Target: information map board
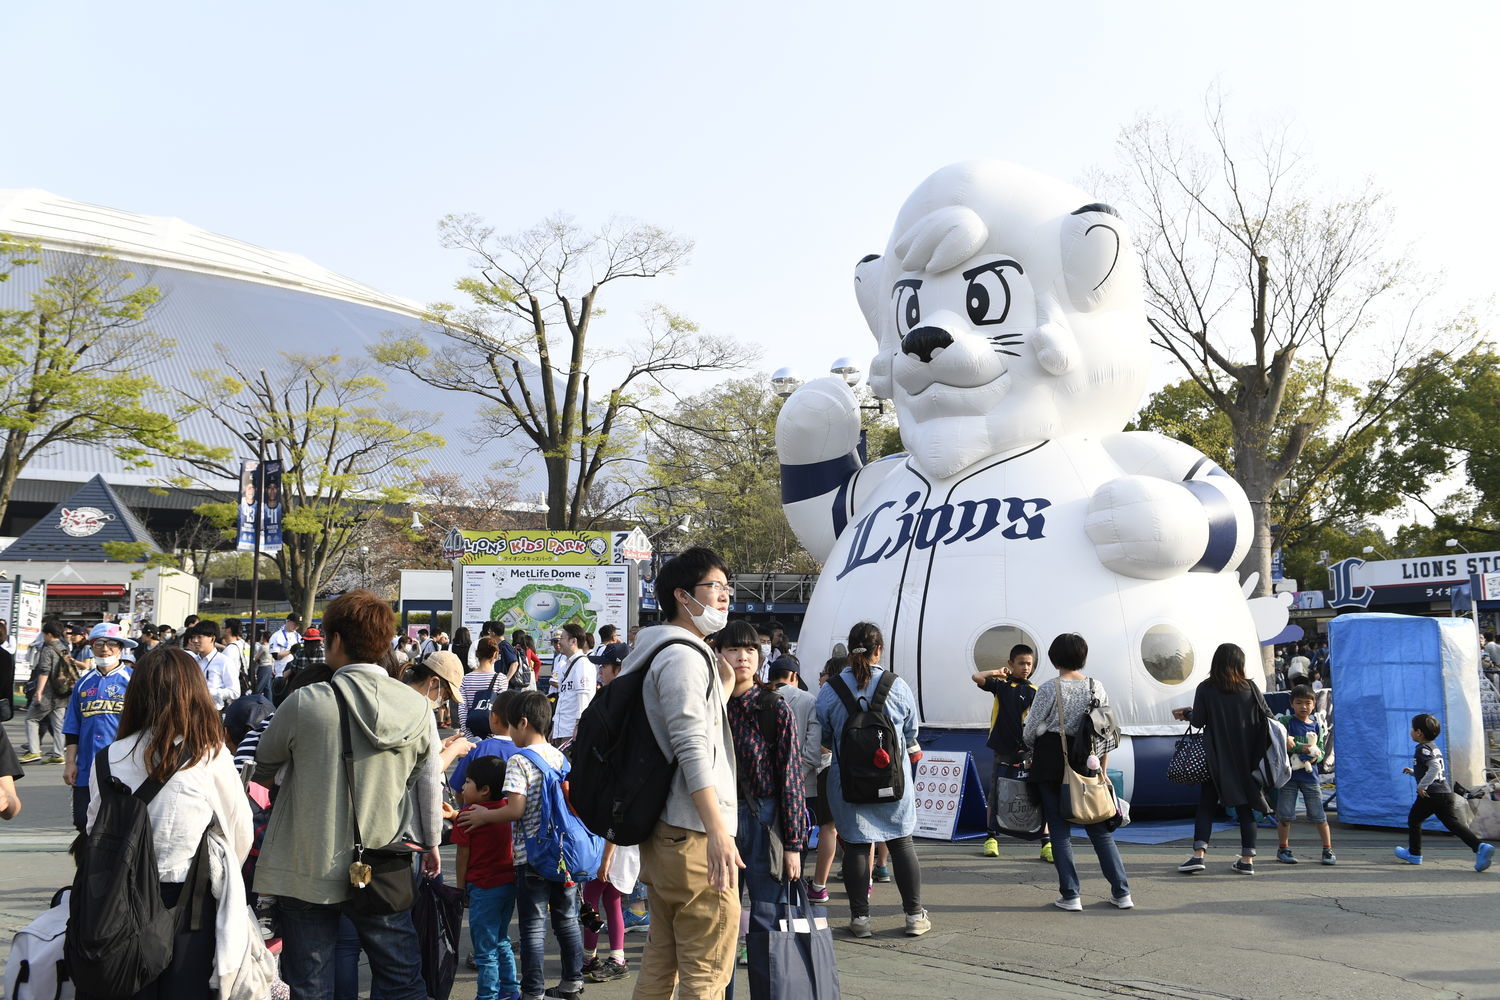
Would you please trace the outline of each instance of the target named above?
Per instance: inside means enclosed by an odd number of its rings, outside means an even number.
[[[981,781],[971,756],[968,752],[924,751],[923,759],[916,765],[914,783],[916,814],[916,837],[952,841],[986,837],[986,801]]]

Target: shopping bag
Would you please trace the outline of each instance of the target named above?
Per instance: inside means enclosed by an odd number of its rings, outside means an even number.
[[[417,891],[412,918],[419,942],[422,964],[422,974],[427,993],[435,1000],[447,1000],[452,989],[458,966],[458,949],[461,931],[464,894],[460,888],[448,886],[429,876],[423,876]]]
[[[1190,727],[1177,741],[1167,769],[1167,779],[1172,782],[1193,785],[1202,784],[1210,779],[1205,735],[1201,729],[1195,730]]]
[[[753,901],[747,943],[751,1000],[838,1000],[840,993],[832,939],[825,908],[812,905],[801,880],[782,882],[782,902]]]
[[[1039,795],[1031,782],[1010,777],[997,773],[993,779],[992,794],[993,824],[995,828],[1012,836],[1027,837],[1039,832],[1044,824]]]

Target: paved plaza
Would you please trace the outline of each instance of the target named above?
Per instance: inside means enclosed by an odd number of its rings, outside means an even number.
[[[1207,874],[1182,876],[1174,869],[1188,851],[1186,840],[1157,846],[1121,845],[1137,907],[1129,912],[1112,909],[1086,841],[1074,841],[1083,879],[1085,911],[1073,914],[1052,908],[1056,878],[1031,845],[1003,841],[1001,859],[982,858],[978,841],[953,844],[917,841],[933,932],[917,940],[904,937],[894,885],[876,885],[872,910],[875,938],[857,942],[842,932],[842,892],[833,894],[836,948],[845,1000],[984,1000],[990,996],[1034,1000],[1109,996],[1151,998],[1287,998],[1293,1000],[1500,998],[1500,865],[1483,875],[1472,871],[1472,856],[1449,835],[1429,835],[1426,864],[1417,869],[1395,862],[1390,849],[1405,840],[1399,832],[1334,826],[1338,866],[1277,864],[1264,849],[1253,878],[1232,874],[1234,834],[1217,834]],[[8,950],[11,934],[43,909],[54,890],[70,881],[68,795],[56,765],[33,767],[19,786],[26,806],[21,818],[0,826],[0,954]],[[627,1000],[632,980],[586,987],[590,1000]],[[454,1000],[472,998],[475,973],[461,968]],[[630,934],[626,938],[629,963],[635,968],[646,935]],[[1311,828],[1298,825],[1293,847],[1316,847]],[[737,996],[749,996],[742,969]],[[15,721],[6,726],[14,742],[21,732]],[[452,872],[451,850],[445,853],[445,870]]]

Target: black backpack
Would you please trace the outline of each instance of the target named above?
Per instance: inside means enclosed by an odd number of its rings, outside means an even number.
[[[662,645],[641,669],[623,673],[599,691],[578,720],[571,752],[569,799],[574,811],[591,832],[621,847],[639,844],[649,836],[662,816],[678,764],[667,760],[647,719],[643,696],[644,681],[656,655],[669,646],[679,644],[703,651],[688,639],[672,639]],[[712,688],[719,680],[712,659],[705,656]]]
[[[69,901],[69,917],[64,953],[77,993],[104,999],[129,997],[160,977],[172,961],[179,916],[185,906],[195,925],[199,925],[203,902],[209,890],[209,870],[204,861],[207,827],[201,837],[187,880],[175,906],[168,908],[161,901],[159,877],[147,807],[164,785],[149,777],[134,793],[110,772],[107,746],[95,758],[93,780],[99,783],[100,807],[78,864]],[[185,753],[179,769],[187,762]]]
[[[899,801],[904,794],[905,768],[901,761],[905,751],[896,727],[885,711],[885,702],[896,675],[887,670],[882,674],[868,703],[856,699],[841,677],[833,677],[829,682],[849,713],[839,742],[838,757],[842,795],[847,803],[885,803]]]

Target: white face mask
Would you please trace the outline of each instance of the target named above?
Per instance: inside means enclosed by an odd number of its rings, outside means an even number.
[[[768,658],[771,651],[771,645],[767,643],[762,643],[759,647],[762,658]]]
[[[705,636],[714,634],[724,628],[728,621],[728,610],[722,610],[705,605],[690,597],[693,602],[698,605],[701,610],[698,614],[690,614],[690,618],[696,628]]]
[[[116,655],[104,656],[96,654],[93,658],[93,663],[96,668],[106,671],[113,668],[120,663],[120,656]]]
[[[445,685],[441,680],[436,685],[436,694],[429,692],[428,699],[436,707],[441,707],[445,701]]]

